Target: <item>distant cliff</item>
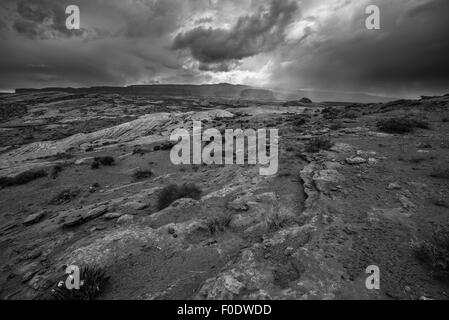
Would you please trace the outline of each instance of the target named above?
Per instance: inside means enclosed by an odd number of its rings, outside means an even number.
[[[356,93],[302,90],[290,90],[279,88],[271,88],[271,90],[258,89],[248,86],[223,83],[222,84],[200,85],[138,85],[123,87],[111,87],[103,86],[99,87],[77,88],[64,88],[58,87],[38,89],[33,89],[23,88],[14,90],[18,93],[49,92],[51,91],[72,93],[73,94],[89,94],[93,93],[106,94],[137,95],[145,95],[167,97],[186,97],[240,99],[253,100],[274,100],[295,101],[306,97],[315,102],[323,102],[327,101],[340,102],[377,103],[382,103],[397,100],[400,98],[383,97],[361,93]]]
[[[117,94],[166,96],[175,97],[173,96],[186,97],[217,97],[238,99],[241,95],[241,92],[252,87],[240,85],[222,84],[215,84],[211,85],[136,85],[124,87],[99,87],[77,88],[58,88],[28,89],[26,88],[16,89],[16,93],[48,92],[53,91],[81,94],[86,93]]]

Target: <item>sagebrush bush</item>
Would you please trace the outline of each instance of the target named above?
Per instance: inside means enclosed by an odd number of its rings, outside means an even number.
[[[401,161],[409,162],[413,164],[419,164],[423,162],[435,160],[437,158],[433,155],[415,155],[410,157],[400,156],[399,159]]]
[[[445,276],[445,277],[449,276],[449,227],[439,227],[434,233],[431,241],[420,241],[412,243],[412,248],[414,251],[416,257],[421,261],[430,267],[436,274]]]
[[[343,118],[352,119],[356,119],[360,117],[360,113],[354,110],[351,110],[344,112],[342,115]]]
[[[140,180],[147,179],[153,176],[154,175],[152,171],[150,170],[138,170],[134,172],[133,175],[134,180]]]
[[[341,113],[342,112],[335,108],[331,108],[323,110],[322,114],[324,119],[330,120],[334,120],[340,118]]]
[[[293,125],[296,126],[302,126],[306,124],[307,123],[307,119],[302,117],[300,118],[298,118],[293,121]]]
[[[52,179],[56,179],[58,177],[59,173],[61,173],[63,171],[63,167],[60,165],[55,165],[52,169],[51,173],[50,175]]]
[[[440,179],[449,179],[449,167],[438,167],[440,168],[435,168],[431,174],[430,173],[430,177]]]
[[[89,266],[80,268],[80,279],[82,283],[79,290],[71,290],[67,289],[64,282],[66,278],[60,281],[55,289],[52,290],[52,295],[54,299],[59,300],[95,300],[99,298],[103,292],[109,280],[109,278],[104,270],[100,268],[93,266]]]
[[[436,206],[445,208],[449,208],[449,203],[445,200],[441,198],[435,198],[437,197],[429,199],[431,200],[429,201]]]
[[[104,166],[110,166],[114,165],[115,161],[115,159],[113,157],[109,156],[102,156],[100,157],[96,157],[94,158],[94,162],[98,162],[100,164]]]
[[[330,124],[330,129],[333,130],[338,130],[344,128],[344,126],[342,122],[340,121],[335,121]]]
[[[49,204],[54,205],[59,205],[64,204],[70,202],[78,196],[81,192],[79,189],[64,189],[53,197],[49,202]]]
[[[24,172],[14,177],[0,177],[0,187],[8,187],[22,185],[30,182],[40,178],[46,177],[48,174],[45,170],[41,169],[39,170],[32,170]]]
[[[158,209],[163,210],[169,206],[175,201],[182,198],[189,198],[197,200],[201,199],[202,190],[194,184],[184,184],[180,186],[178,185],[172,184],[167,186],[160,192],[158,200]]]
[[[91,169],[94,170],[99,169],[100,165],[99,162],[95,161],[93,161],[91,165]]]
[[[322,150],[329,150],[334,145],[328,137],[315,137],[317,138],[313,138],[306,144],[305,149],[305,151],[309,153],[316,153]]]
[[[422,120],[403,117],[396,117],[392,118],[382,119],[377,122],[377,126],[380,131],[388,133],[395,133],[400,134],[409,133],[413,131],[417,128],[424,129],[429,129],[429,124]]]

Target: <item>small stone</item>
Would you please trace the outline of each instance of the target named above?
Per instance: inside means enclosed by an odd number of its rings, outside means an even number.
[[[131,215],[125,214],[127,215],[124,215],[119,218],[118,217],[117,223],[122,225],[125,224],[132,222],[134,219],[135,218]]]
[[[62,227],[65,228],[69,228],[74,227],[83,223],[83,218],[81,215],[77,215],[73,217],[70,217],[68,220],[62,221]]]
[[[172,235],[175,234],[175,229],[172,227],[168,227],[167,232],[168,230],[168,233]]]
[[[91,228],[90,231],[92,232],[105,230],[107,228],[104,226],[95,226]]]
[[[35,275],[29,282],[29,286],[36,290],[43,289],[47,289],[51,286],[51,282],[46,278],[43,276],[39,275]]]
[[[93,157],[89,157],[85,158],[79,159],[75,161],[75,165],[79,165],[77,166],[84,165],[90,165],[93,159]]]
[[[138,210],[136,211],[142,210],[148,207],[148,205],[144,203],[142,203],[135,201],[131,201],[129,202],[124,204],[123,207],[125,207],[129,208],[133,210]]]
[[[357,231],[347,226],[343,228],[343,232],[344,232],[348,235],[352,235],[357,234]]]
[[[401,188],[401,186],[396,182],[392,182],[394,183],[390,183],[387,187],[388,190],[400,190]]]
[[[106,205],[102,205],[89,211],[85,214],[83,218],[86,220],[91,220],[101,216],[107,212],[108,208]]]
[[[414,209],[416,208],[415,204],[409,200],[406,196],[402,195],[400,195],[398,199],[403,207],[403,208],[407,210]]]
[[[119,212],[118,212],[114,212],[112,213],[108,213],[103,216],[103,219],[107,220],[111,220],[119,218],[124,214]]]
[[[26,255],[25,259],[30,260],[36,259],[37,258],[41,256],[42,255],[42,251],[38,249],[35,249],[35,250],[31,252],[27,255]]]
[[[27,217],[24,221],[23,223],[26,227],[27,226],[38,223],[45,215],[45,212],[41,212],[33,214],[32,214]]]
[[[228,203],[227,208],[239,212],[244,212],[249,210],[249,208],[248,204],[238,199],[234,201]]]
[[[289,256],[291,256],[293,254],[294,250],[295,249],[291,247],[287,247],[284,252],[284,255]]]
[[[27,282],[32,279],[34,275],[35,275],[37,271],[30,271],[26,273],[25,274],[22,279],[23,284],[24,283]]]
[[[361,157],[353,157],[351,158],[347,158],[346,161],[348,164],[355,165],[362,164],[367,162],[367,160]]]
[[[316,188],[320,191],[324,193],[327,193],[338,186],[341,182],[345,180],[345,177],[336,170],[321,170],[316,172],[312,178],[315,184]]]
[[[433,146],[429,143],[421,142],[423,143],[418,143],[417,146],[417,148],[422,149],[431,149],[432,147]]]
[[[348,144],[342,143],[335,143],[333,147],[332,145],[331,151],[332,151],[340,153],[350,153],[354,151],[354,147]],[[328,168],[331,169],[333,168]]]

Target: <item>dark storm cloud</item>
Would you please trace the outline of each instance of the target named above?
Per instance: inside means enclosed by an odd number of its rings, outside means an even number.
[[[20,0],[17,4],[17,10],[18,18],[13,23],[14,30],[21,35],[34,39],[48,39],[60,37],[70,37],[75,36],[79,37],[87,34],[87,30],[83,29],[77,30],[68,30],[65,24],[66,18],[65,11],[65,7],[61,1],[56,2],[47,0]]]
[[[150,1],[130,0],[126,2],[122,0],[78,0],[74,2],[69,0],[45,0],[41,1],[23,0],[3,0],[0,4],[0,18],[4,27],[0,29],[0,39],[2,39],[2,53],[0,57],[0,89],[24,87],[109,85],[125,85],[149,81],[153,78],[161,78],[175,75],[181,67],[168,47],[171,42],[168,33],[176,28],[176,19],[183,14],[182,6],[185,1],[167,0]],[[81,30],[68,30],[65,25],[66,16],[65,11],[66,6],[75,3],[81,8]]]
[[[254,14],[240,17],[234,26],[230,29],[197,27],[184,33],[181,33],[176,36],[173,43],[173,49],[189,49],[193,57],[202,63],[215,63],[233,60],[238,60],[272,50],[283,42],[285,29],[292,21],[295,14],[298,9],[298,5],[295,1],[283,0],[272,0],[269,5],[268,10],[261,8]]]
[[[19,1],[17,7],[17,11],[21,16],[23,18],[34,22],[41,23],[46,19],[52,17],[52,11],[46,7],[46,1],[33,1],[27,0],[29,1]]]
[[[363,6],[355,10],[354,18],[348,19],[341,15],[329,22],[314,27],[313,34],[306,43],[302,43],[296,47],[291,47],[285,53],[284,59],[291,61],[285,67],[275,70],[272,75],[273,81],[279,81],[286,85],[296,84],[301,87],[351,91],[360,91],[380,93],[391,95],[413,95],[449,92],[449,20],[447,16],[449,9],[449,0],[402,1],[394,2],[384,0],[370,1],[370,3],[378,4],[381,10],[381,30],[366,30],[364,23],[366,17]]]

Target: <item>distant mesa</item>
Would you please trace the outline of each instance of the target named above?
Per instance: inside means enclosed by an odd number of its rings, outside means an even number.
[[[252,100],[268,100],[272,101],[276,98],[271,90],[256,89],[249,86],[239,85],[235,85],[223,83],[224,84],[198,85],[136,85],[124,87],[103,87],[75,88],[61,88],[25,89],[16,89],[15,92],[19,94],[41,92],[63,92],[75,94],[88,94],[92,93],[101,94],[142,95],[176,97],[190,97],[213,98],[243,99]]]
[[[240,94],[240,98],[242,99],[255,100],[267,100],[271,101],[275,100],[275,98],[273,92],[269,90],[261,89],[254,89],[250,88],[252,89],[247,89],[243,90]]]
[[[303,104],[308,104],[313,103],[311,99],[305,97],[301,99],[300,102],[305,103]]]
[[[178,85],[174,84],[160,85],[137,85],[122,87],[101,86],[97,87],[75,88],[60,88],[56,87],[52,88],[34,89],[16,89],[15,92],[19,94],[27,93],[46,92],[62,92],[74,94],[111,94],[134,95],[143,95],[169,97],[188,97],[211,98],[218,98],[239,99],[243,90],[250,89],[252,87],[241,85],[235,85],[224,83],[222,84],[200,85]]]
[[[305,97],[299,100],[288,101],[283,104],[285,106],[304,106],[305,104],[309,104],[313,103],[311,99]]]

